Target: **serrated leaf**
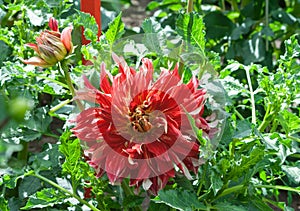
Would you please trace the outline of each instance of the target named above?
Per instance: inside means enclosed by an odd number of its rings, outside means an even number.
[[[193,13],[183,14],[181,13],[178,18],[176,22],[176,24],[177,30],[179,35],[181,35],[186,43],[199,48],[200,49],[202,53],[204,53],[205,45],[205,40],[204,25],[202,19],[198,13],[192,12]]]
[[[21,210],[28,210],[36,208],[40,208],[51,207],[55,205],[56,204],[61,204],[67,196],[66,195],[59,192],[59,191],[52,188],[46,188],[42,190],[37,192],[29,197],[29,199],[24,207],[21,208]]]
[[[124,28],[125,26],[121,19],[122,15],[122,13],[120,13],[109,25],[109,27],[106,33],[105,32],[105,36],[109,44],[112,46],[114,43],[116,41],[125,33]]]
[[[144,32],[147,33],[158,33],[161,29],[162,31],[161,25],[152,18],[148,18],[143,21],[142,26],[141,26]]]
[[[191,211],[197,209],[205,209],[206,207],[203,203],[199,202],[195,193],[184,190],[160,190],[158,196],[153,200],[157,203],[162,203],[166,204],[171,207],[182,211]]]
[[[282,110],[284,111],[280,111],[277,118],[278,118],[279,121],[285,132],[288,134],[292,132],[295,132],[300,131],[300,118],[296,115],[295,114],[290,112],[286,110]]]
[[[96,21],[94,17],[91,15],[90,14],[79,11],[77,11],[78,13],[77,19],[74,19],[73,24],[76,26],[83,26],[84,28],[84,35],[87,40],[91,40],[92,42],[96,42],[98,39],[98,26]]]

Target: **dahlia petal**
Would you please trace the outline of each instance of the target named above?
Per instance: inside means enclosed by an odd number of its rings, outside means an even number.
[[[103,92],[109,94],[111,94],[111,85],[108,79],[108,77],[111,78],[113,77],[106,71],[105,67],[105,63],[102,63],[101,66],[100,83],[100,87]]]
[[[58,22],[55,18],[51,17],[49,19],[49,25],[50,29],[54,31],[58,31]]]
[[[27,47],[28,47],[32,48],[35,52],[39,54],[38,46],[36,44],[32,43],[28,43],[24,45]]]
[[[23,63],[36,66],[45,67],[49,67],[53,65],[51,64],[49,64],[45,61],[39,57],[32,57],[27,60],[22,60]]]
[[[71,35],[73,28],[74,27],[71,26],[64,28],[61,34],[61,40],[65,47],[68,53],[72,53],[73,46],[72,42]]]

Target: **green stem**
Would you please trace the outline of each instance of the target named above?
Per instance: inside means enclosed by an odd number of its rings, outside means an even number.
[[[57,84],[67,89],[69,88],[68,85],[65,84],[61,82],[51,78],[44,76],[40,76],[38,75],[35,77],[40,78],[41,78],[49,81]]]
[[[67,66],[64,62],[60,63],[60,62],[58,63],[61,70],[63,70],[65,78],[66,81],[70,91],[71,91],[72,96],[75,97],[76,94],[75,89],[73,85],[72,80],[70,75],[69,70]],[[81,111],[84,110],[84,106],[82,104],[79,100],[75,100],[75,101],[77,105]]]
[[[277,185],[255,185],[256,188],[262,188],[273,189],[284,190],[293,192],[300,193],[300,188],[297,189],[295,188],[285,186]]]
[[[213,200],[215,200],[224,196],[232,193],[235,192],[244,188],[244,185],[236,185],[238,186],[234,186],[226,189],[219,195]]]
[[[93,205],[82,199],[77,195],[60,186],[56,183],[32,171],[31,171],[26,174],[23,175],[26,176],[34,176],[45,182],[46,182],[51,185],[63,192],[73,197],[79,201],[81,203],[89,207],[91,210],[96,211],[100,211],[100,210],[93,206]]]
[[[255,102],[253,89],[251,79],[250,72],[250,68],[245,68],[246,75],[248,83],[250,93],[250,97],[252,110],[252,124],[254,124],[255,126],[256,122],[256,113]]]
[[[271,104],[269,103],[268,103],[265,115],[264,116],[262,123],[259,125],[258,130],[261,132],[263,132],[268,125],[270,121],[268,120],[269,118],[271,108]]]
[[[289,135],[287,135],[287,139],[288,138],[295,141],[300,143],[300,139]]]
[[[235,107],[234,109],[234,113],[238,116],[240,120],[244,120],[244,117],[240,114],[241,113],[237,111]]]
[[[126,196],[130,196],[135,194],[133,192],[128,185],[127,181],[124,179],[123,180],[121,184],[121,186]],[[142,211],[141,207],[138,206],[133,208],[135,209],[133,210],[138,211]]]
[[[56,111],[60,109],[72,101],[69,99],[66,100],[61,102],[57,105],[51,108],[49,112],[50,114],[55,112]]]

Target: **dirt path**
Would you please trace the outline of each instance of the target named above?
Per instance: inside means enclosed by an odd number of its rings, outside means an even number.
[[[141,1],[136,0],[132,0],[132,5],[127,9],[123,10],[122,20],[125,24],[126,26],[131,27],[139,27],[144,20],[146,18],[151,16],[151,13],[145,10],[149,2],[151,2],[151,0],[139,0]]]

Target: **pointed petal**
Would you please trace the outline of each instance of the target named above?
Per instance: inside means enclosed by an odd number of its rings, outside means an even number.
[[[49,64],[45,61],[39,57],[32,57],[27,60],[22,60],[23,63],[36,66],[45,67],[49,67],[53,65],[51,64]]]
[[[49,19],[49,25],[50,29],[54,31],[58,31],[58,22],[55,18],[51,17]]]
[[[64,28],[61,34],[61,40],[63,43],[65,47],[68,52],[68,53],[72,52],[73,46],[72,42],[71,35],[73,28],[72,26],[68,26],[70,27],[66,27],[65,30]]]
[[[25,46],[31,48],[37,53],[39,53],[38,48],[38,46],[36,44],[32,43],[26,43]]]
[[[111,94],[111,85],[109,80],[108,79],[108,78],[112,78],[106,70],[105,67],[105,63],[102,63],[101,66],[100,83],[100,87],[103,92],[109,94]]]

